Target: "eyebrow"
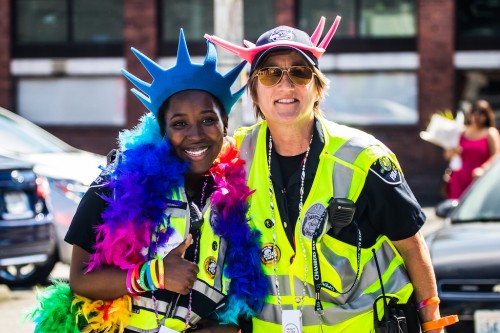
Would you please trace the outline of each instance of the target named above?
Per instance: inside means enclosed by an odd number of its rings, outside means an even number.
[[[214,109],[205,109],[201,111],[202,115],[211,114],[213,114],[217,116],[217,112],[215,107]],[[187,113],[176,112],[178,113],[174,113],[168,118],[170,119],[178,117],[183,117],[187,116]]]
[[[267,67],[281,67],[285,68],[286,67],[280,66],[276,63],[272,61],[265,61],[262,67],[264,68]],[[291,63],[291,65],[287,67],[298,66],[306,66],[307,68],[307,63],[306,61],[298,60],[296,61]]]

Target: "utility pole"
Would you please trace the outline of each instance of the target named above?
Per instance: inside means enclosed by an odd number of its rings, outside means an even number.
[[[244,25],[243,4],[243,0],[214,0],[214,31],[215,35],[237,45],[242,45]],[[223,48],[217,47],[218,55],[218,71],[225,74],[231,69],[239,63],[241,59]],[[229,132],[230,136],[236,128],[245,125],[243,119],[243,110],[247,109],[242,100],[247,100],[244,95],[233,108],[229,120]],[[246,81],[247,76],[245,70],[241,75],[241,80],[238,80],[233,87],[233,92],[240,88]]]

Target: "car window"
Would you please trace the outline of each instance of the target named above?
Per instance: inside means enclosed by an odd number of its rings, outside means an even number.
[[[15,116],[11,118],[0,113],[0,152],[3,151],[10,155],[15,154],[55,153],[73,151],[73,148],[35,125],[32,124],[27,121],[18,121]]]
[[[500,222],[500,162],[498,162],[482,177],[478,179],[470,190],[465,194],[463,199],[451,218],[452,222],[465,222],[482,221],[486,222],[490,221],[494,222],[495,221]]]

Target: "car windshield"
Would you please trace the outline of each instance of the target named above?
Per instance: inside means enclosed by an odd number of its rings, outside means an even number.
[[[464,195],[463,199],[451,217],[452,223],[471,222],[479,221],[482,222],[500,222],[500,161],[497,161],[491,169],[483,177],[479,178],[471,189]]]
[[[10,155],[49,153],[71,152],[76,149],[66,144],[54,136],[44,130],[24,119],[13,114],[9,116],[8,111],[0,110],[0,152]]]

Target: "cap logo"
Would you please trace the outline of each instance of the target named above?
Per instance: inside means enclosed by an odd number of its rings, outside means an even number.
[[[269,39],[269,41],[274,42],[281,40],[292,40],[294,39],[294,35],[293,31],[289,28],[283,27],[278,27],[271,32]]]

